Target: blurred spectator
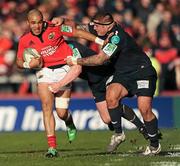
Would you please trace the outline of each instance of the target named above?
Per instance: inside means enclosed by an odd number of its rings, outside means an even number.
[[[114,19],[114,21],[121,25],[123,24],[123,15],[122,15],[118,13],[114,12],[112,15]]]
[[[87,16],[91,19],[95,16],[98,11],[98,9],[96,5],[92,5],[88,7],[87,10]]]
[[[150,41],[148,37],[147,29],[145,25],[139,18],[135,18],[137,19],[134,19],[132,26],[133,30],[132,33],[134,37],[136,40],[137,44],[144,48],[144,47],[148,47],[148,49],[151,45]]]
[[[154,32],[150,32],[147,34],[149,41],[150,46],[149,47],[154,51],[156,48],[157,50],[158,44],[157,33],[155,30]]]
[[[178,57],[178,50],[176,48],[172,47],[172,44],[169,35],[164,33],[160,38],[159,41],[159,47],[155,52],[155,56],[160,63],[162,68],[160,78],[160,89],[159,87],[160,92],[164,90],[175,90],[177,89],[176,84],[175,76],[175,72],[174,68],[170,68],[168,67],[170,63]]]
[[[113,11],[120,14],[124,14],[125,10],[126,10],[125,7],[124,2],[121,0],[114,0],[113,4],[112,2],[113,10]]]
[[[174,35],[174,37],[173,40],[174,38],[173,42],[174,46],[180,50],[180,22],[179,24],[177,23],[178,24],[173,24],[172,27],[172,31]]]
[[[136,17],[135,16],[132,23],[133,35],[136,39],[138,35],[139,28],[142,24],[142,22],[140,18]]]
[[[176,80],[175,78],[176,82],[176,86],[178,87],[176,88],[180,90],[180,57],[177,58],[170,63],[168,67],[170,71],[171,70],[174,68],[175,70],[175,76]]]
[[[50,20],[51,18],[52,11],[49,7],[49,5],[46,1],[46,3],[43,3],[38,6],[38,9],[43,13],[44,19],[45,20]]]
[[[65,13],[67,17],[74,20],[78,22],[80,22],[82,18],[84,15],[80,9],[78,5],[78,0],[65,0],[64,3],[66,8],[66,12]]]
[[[167,10],[168,10],[172,13],[173,17],[173,21],[176,22],[178,22],[180,18],[180,4],[179,0],[167,0],[164,2],[164,6],[165,5]]]
[[[161,73],[161,65],[158,60],[154,57],[152,49],[148,48],[147,48],[144,50],[146,54],[147,54],[151,61],[151,62],[157,73],[157,77],[156,88],[154,95],[154,96],[158,96],[159,94],[159,80]]]
[[[114,1],[106,0],[88,0],[88,6],[96,6],[99,12],[100,11],[106,9],[106,11],[112,11],[112,8],[111,3],[114,3]]]
[[[158,24],[157,31],[157,38],[160,39],[163,34],[167,33],[170,38],[172,44],[174,44],[175,40],[174,41],[175,37],[174,34],[172,30],[172,15],[170,11],[166,10],[163,12],[163,18],[159,25]]]
[[[16,54],[11,51],[11,50],[13,43],[11,39],[12,39],[12,32],[7,29],[3,26],[2,25],[0,32],[0,75],[3,75],[7,74],[8,75],[11,69],[14,62],[15,55]]]
[[[19,20],[24,19],[25,21],[26,17],[26,13],[28,12],[29,8],[29,6],[27,2],[25,1],[20,2],[17,6],[16,11],[16,17],[15,18]]]
[[[46,3],[47,7],[48,5],[48,10],[47,11],[50,15],[50,19],[57,16],[64,14],[65,14],[66,9],[64,3],[61,2],[63,1],[57,0],[48,0]]]
[[[137,15],[136,16],[140,18],[143,22],[144,23],[146,24],[149,14],[153,11],[153,6],[151,2],[151,0],[138,0],[137,2],[136,0],[135,9]]]
[[[133,14],[131,10],[125,10],[123,14],[123,20],[122,25],[126,32],[130,34],[132,37],[133,35],[133,30],[132,26],[133,22]]]
[[[3,20],[10,18],[12,18],[16,16],[16,12],[17,4],[15,1],[7,1],[9,2],[4,1],[2,2],[0,8],[1,6],[0,14],[0,18]]]
[[[85,15],[82,19],[81,23],[86,25],[90,22],[91,22],[90,18],[86,16]],[[78,42],[82,44],[83,45],[89,46],[87,45],[89,45],[89,41],[86,40],[82,38],[78,38]]]
[[[147,27],[148,33],[151,33],[156,31],[157,27],[161,21],[163,17],[164,7],[163,3],[160,2],[156,4],[155,8],[152,12],[152,13],[149,14],[147,22]]]

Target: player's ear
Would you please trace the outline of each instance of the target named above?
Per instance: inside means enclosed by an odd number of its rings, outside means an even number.
[[[111,25],[107,25],[109,26],[107,28],[109,32],[112,28],[114,24],[109,24]]]

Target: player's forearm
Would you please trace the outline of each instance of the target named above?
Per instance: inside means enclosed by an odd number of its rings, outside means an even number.
[[[102,46],[103,44],[104,46],[104,40],[103,40],[92,34],[86,31],[79,29],[75,29],[73,34],[75,38],[76,37],[77,37],[85,39],[96,43]]]
[[[75,65],[70,67],[72,68],[70,70],[66,75],[59,83],[59,84],[61,87],[65,86],[70,83],[77,78],[80,74],[82,70],[82,67],[79,65]]]
[[[85,58],[78,58],[77,60],[77,64],[85,66],[96,66],[101,65],[109,58],[105,55],[100,53],[96,55],[95,55]]]
[[[89,29],[88,24],[76,24],[76,28],[79,29],[89,32]]]
[[[16,64],[18,68],[24,68],[23,65],[24,61],[20,60],[21,59],[16,59]]]
[[[61,24],[70,25],[72,26],[73,24],[73,27],[77,27],[75,28],[80,29],[85,31],[89,31],[88,24],[86,24],[78,23],[70,19],[63,17],[59,16],[61,17],[57,17],[53,18],[53,22],[57,25],[63,25]]]

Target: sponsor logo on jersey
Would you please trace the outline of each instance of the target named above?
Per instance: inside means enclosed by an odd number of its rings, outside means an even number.
[[[43,48],[40,53],[43,57],[50,56],[54,54],[58,48],[58,46],[48,46],[44,48]]]
[[[141,80],[137,81],[137,87],[138,85],[137,89],[145,89],[143,88],[148,89],[149,87],[149,80]]]
[[[50,40],[54,38],[55,36],[55,32],[51,32],[48,36],[48,40],[49,38]]]

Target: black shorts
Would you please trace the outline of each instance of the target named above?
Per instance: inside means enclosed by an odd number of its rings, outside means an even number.
[[[106,99],[106,82],[109,77],[104,77],[102,80],[96,83],[89,83],[89,86],[91,90],[94,97],[95,102],[97,103],[103,101],[107,100]]]
[[[128,96],[135,96],[133,95],[140,96],[148,96],[153,97],[156,87],[157,75],[155,70],[152,66],[148,66],[148,67],[143,68],[133,72],[129,73],[124,73],[116,71],[113,76],[113,77],[112,81],[108,83],[108,85],[112,83],[119,83],[123,85],[128,91]]]

